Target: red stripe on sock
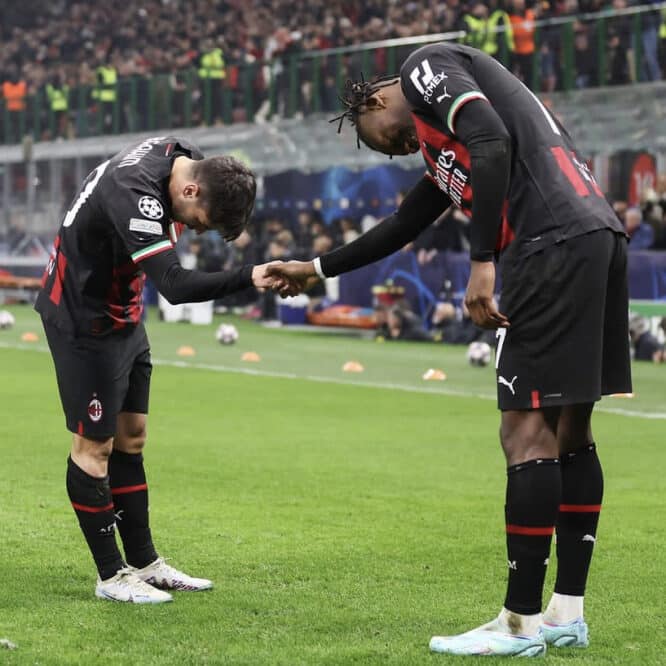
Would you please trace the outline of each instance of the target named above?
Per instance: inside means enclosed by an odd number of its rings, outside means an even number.
[[[554,532],[554,527],[531,527],[508,524],[506,526],[506,532],[509,534],[513,534],[531,536],[551,536]]]
[[[93,507],[79,504],[72,502],[72,505],[75,510],[83,511],[89,513],[99,513],[107,511],[113,510],[114,506],[113,503],[100,507]]]
[[[143,484],[129,486],[113,488],[111,490],[112,495],[116,495],[127,494],[147,490],[147,484],[145,483]]]
[[[559,508],[559,512],[586,513],[599,513],[602,505],[565,504],[561,504]]]

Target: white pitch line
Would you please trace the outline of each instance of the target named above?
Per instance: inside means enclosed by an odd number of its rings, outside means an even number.
[[[360,381],[354,381],[324,376],[310,375],[300,375],[293,373],[263,370],[256,368],[242,368],[229,366],[152,358],[152,364],[180,368],[188,368],[225,373],[232,373],[252,376],[299,380],[340,385],[392,390],[433,395],[448,395],[458,397],[469,397],[487,400],[496,400],[496,395],[454,389],[442,386],[438,388],[420,387],[407,384]],[[653,413],[601,406],[597,406],[595,410],[600,412],[624,416],[642,418],[652,420],[666,420],[666,413],[657,411]],[[36,345],[13,344],[0,341],[0,348],[27,351],[49,352],[48,348]]]

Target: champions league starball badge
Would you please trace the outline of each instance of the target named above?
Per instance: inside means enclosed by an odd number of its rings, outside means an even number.
[[[150,219],[160,219],[164,213],[162,205],[156,198],[149,196],[142,196],[138,202],[138,207],[141,214]]]

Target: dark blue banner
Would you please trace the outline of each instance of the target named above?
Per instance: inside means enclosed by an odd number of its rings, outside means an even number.
[[[324,172],[309,174],[294,170],[264,178],[264,195],[257,207],[259,212],[283,215],[295,214],[300,210],[318,210],[327,224],[343,216],[350,216],[357,219],[367,214],[382,218],[392,213],[396,207],[396,195],[402,190],[407,191],[425,173],[422,168],[406,170],[393,165],[384,165],[356,172],[344,167],[335,167]]]

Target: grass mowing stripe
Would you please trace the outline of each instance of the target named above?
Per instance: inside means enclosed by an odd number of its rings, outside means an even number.
[[[291,373],[250,368],[241,368],[216,364],[200,363],[153,358],[152,365],[203,370],[225,373],[232,373],[252,376],[302,380],[329,384],[401,391],[412,393],[466,397],[488,400],[496,400],[496,396],[492,394],[453,389],[443,386],[435,388],[420,387],[390,382],[353,381],[325,376]],[[623,416],[655,420],[666,420],[666,412],[645,412],[620,408],[615,408],[597,405],[595,411]],[[0,348],[27,351],[48,352],[47,347],[39,346],[18,345],[0,342]]]

